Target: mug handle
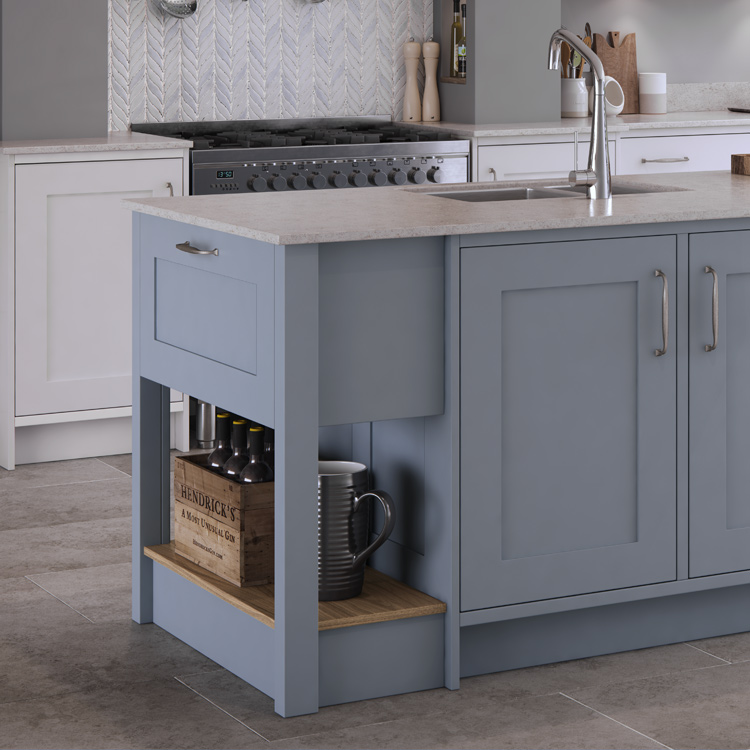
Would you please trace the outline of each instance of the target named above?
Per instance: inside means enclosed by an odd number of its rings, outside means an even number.
[[[369,556],[385,542],[392,532],[394,528],[396,518],[395,505],[389,494],[383,491],[370,491],[355,498],[352,514],[356,512],[367,498],[373,497],[379,500],[383,508],[385,517],[383,528],[374,542],[357,555],[356,554],[352,563],[355,568],[363,564]]]

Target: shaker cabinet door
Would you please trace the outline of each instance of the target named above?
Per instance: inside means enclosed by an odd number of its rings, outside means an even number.
[[[689,571],[691,577],[750,569],[750,231],[690,234],[690,342],[689,351],[690,373],[690,520]],[[717,335],[714,343],[714,321]]]
[[[75,162],[18,165],[16,171],[16,414],[20,416],[126,406],[131,404],[132,249],[131,212],[121,205],[122,199],[169,195],[168,181],[179,195],[183,182],[183,162],[181,158]]]
[[[654,271],[665,273],[669,284],[668,311],[675,320],[676,237],[651,237],[463,249],[461,264],[461,607],[464,611],[673,580],[676,576],[676,362],[673,331],[666,355],[656,357],[655,350],[662,347],[663,281]]]

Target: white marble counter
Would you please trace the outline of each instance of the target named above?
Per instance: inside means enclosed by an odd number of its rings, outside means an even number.
[[[675,112],[664,115],[623,115],[608,118],[607,122],[609,133],[618,132],[622,135],[631,130],[730,127],[750,128],[750,114],[736,113],[725,110],[719,111]],[[423,128],[449,132],[465,138],[504,137],[519,137],[545,135],[563,135],[575,132],[590,132],[591,118],[564,118],[549,122],[477,125],[445,122],[437,123],[420,123]]]
[[[592,202],[583,196],[504,202],[469,202],[447,199],[434,194],[454,190],[471,191],[488,189],[487,183],[433,186],[311,191],[280,194],[251,194],[140,199],[123,202],[125,206],[139,212],[276,244],[298,244],[405,237],[522,231],[718,219],[750,218],[750,178],[725,172],[693,173],[643,176],[615,177],[612,184],[646,186],[655,191],[643,194],[616,195],[609,205],[603,201]],[[516,185],[549,185],[551,181],[497,183],[506,187]]]
[[[94,138],[37,140],[21,141],[0,141],[0,154],[7,155],[32,154],[75,153],[96,152],[172,149],[185,149],[191,146],[192,142],[180,139],[176,139],[127,131],[128,132],[111,132],[106,136]]]

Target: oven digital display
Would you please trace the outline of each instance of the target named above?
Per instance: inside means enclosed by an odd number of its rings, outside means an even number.
[[[234,176],[234,170],[222,170],[216,172],[217,179],[232,179]]]

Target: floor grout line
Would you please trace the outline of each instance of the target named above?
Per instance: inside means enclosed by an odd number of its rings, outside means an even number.
[[[110,477],[97,479],[85,480],[70,482],[61,482],[49,484],[22,486],[17,486],[7,490],[7,492],[14,492],[29,490],[41,489],[55,487],[62,487],[105,482],[112,481],[121,481],[125,477],[132,480],[132,476],[121,472],[124,477]],[[0,482],[0,491],[6,491],[2,485]],[[114,469],[116,467],[109,467]]]
[[[95,457],[96,460],[110,468],[115,469],[115,470],[132,479],[132,474],[129,474],[114,466],[104,461],[100,458],[99,457]]]
[[[263,740],[270,744],[270,740],[251,727],[205,696],[178,677],[174,677],[174,679],[204,700],[222,712],[230,718],[240,724]]]
[[[46,589],[35,581],[28,575],[23,577],[28,580],[33,584],[38,587],[46,593],[72,610],[78,614],[86,620],[92,624],[97,624],[92,620],[63,600],[56,596],[51,592]]]
[[[639,731],[596,709],[564,693],[560,692],[559,694],[564,697],[588,709],[593,711],[603,717],[608,719],[629,730],[634,732],[650,741],[655,743],[666,750],[672,750],[672,748]]]
[[[687,642],[683,644],[698,651],[708,655],[721,661],[726,664],[730,664],[734,663],[730,661],[711,653],[692,644]]]

